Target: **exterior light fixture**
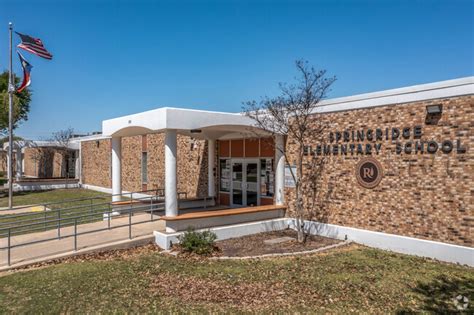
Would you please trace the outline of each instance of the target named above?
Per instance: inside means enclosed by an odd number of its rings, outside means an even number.
[[[430,105],[426,106],[427,114],[432,115],[441,114],[442,112],[442,106],[441,104],[437,104],[435,105]]]
[[[194,134],[195,133],[200,133],[203,131],[199,129],[192,129],[191,128],[190,133]]]

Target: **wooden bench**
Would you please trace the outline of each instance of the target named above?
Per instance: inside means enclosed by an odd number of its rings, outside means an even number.
[[[232,208],[219,210],[199,211],[182,214],[172,217],[164,216],[160,218],[165,221],[167,232],[183,231],[189,227],[193,227],[197,229],[249,222],[273,219],[276,218],[283,217],[286,210],[286,206],[267,205],[263,206],[259,206],[240,208]]]

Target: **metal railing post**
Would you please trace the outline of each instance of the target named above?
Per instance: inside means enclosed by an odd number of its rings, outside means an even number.
[[[77,251],[77,218],[75,218],[74,223],[74,251]]]
[[[61,227],[61,221],[60,210],[58,210],[58,216],[57,218],[58,222],[57,227],[58,225],[57,236],[59,240],[61,237],[60,229]]]
[[[93,199],[89,200],[91,201],[90,208],[90,212],[92,216],[93,210]]]
[[[11,228],[9,228],[8,231],[8,242],[7,246],[8,248],[7,261],[9,267],[11,264]]]
[[[129,239],[132,239],[132,235],[131,228],[132,225],[130,224],[132,223],[131,220],[132,216],[131,209],[129,211]]]
[[[43,205],[44,209],[44,227],[45,231],[47,230],[46,223],[46,216],[47,218],[46,212],[46,208],[47,210],[46,205]]]
[[[153,221],[153,198],[154,197],[150,196],[150,220]]]
[[[108,207],[108,229],[110,229],[111,223],[111,205],[109,202]]]

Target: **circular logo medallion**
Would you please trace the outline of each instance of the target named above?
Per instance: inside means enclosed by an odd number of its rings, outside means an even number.
[[[382,178],[383,174],[383,170],[381,165],[378,161],[371,157],[367,157],[359,161],[356,167],[356,176],[358,181],[360,185],[366,188],[373,188],[377,186],[380,182]]]

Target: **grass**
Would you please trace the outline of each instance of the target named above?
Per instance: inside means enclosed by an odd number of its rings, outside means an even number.
[[[14,194],[14,206],[56,203],[47,205],[48,209],[60,209],[71,208],[68,210],[61,211],[61,218],[65,219],[69,217],[73,217],[86,211],[92,215],[82,219],[78,223],[94,222],[102,219],[103,212],[107,206],[99,204],[111,201],[110,195],[94,191],[83,189],[57,189],[59,190],[24,192],[18,192]],[[47,221],[46,223],[34,226],[35,231],[42,231],[50,229],[57,228],[57,222],[55,221],[58,217],[58,212],[51,211],[23,214],[19,217],[10,214],[2,215],[0,210],[0,229],[15,226]],[[22,234],[33,227],[23,227],[12,229],[12,235]],[[99,199],[92,199],[80,201],[63,201],[67,199],[72,199],[89,198],[92,197],[104,197]],[[73,219],[60,221],[62,226],[66,226],[74,224]],[[8,198],[0,198],[0,206],[8,206]],[[6,236],[7,231],[0,231],[0,237]]]
[[[106,196],[106,194],[90,190],[73,188],[74,189],[61,189],[45,191],[19,192],[15,192],[13,196],[13,200],[14,206],[18,206],[42,204],[46,203],[57,202],[67,199],[75,199],[92,197],[97,196]],[[82,203],[78,202],[68,202],[66,203],[58,204],[49,206],[49,208],[54,208],[52,209],[71,207]],[[0,200],[0,207],[8,207],[8,197],[2,197]],[[83,201],[82,204],[86,204]]]
[[[243,261],[186,260],[149,252],[103,261],[98,260],[71,262],[28,271],[20,272],[0,277],[0,313],[45,313],[186,312],[226,312],[291,313],[305,312],[320,313],[346,313],[351,312],[374,313],[450,312],[456,311],[452,298],[460,294],[469,298],[471,303],[467,312],[472,313],[474,297],[474,269],[457,265],[440,263],[430,260],[372,249],[354,245],[348,248],[314,256]]]

